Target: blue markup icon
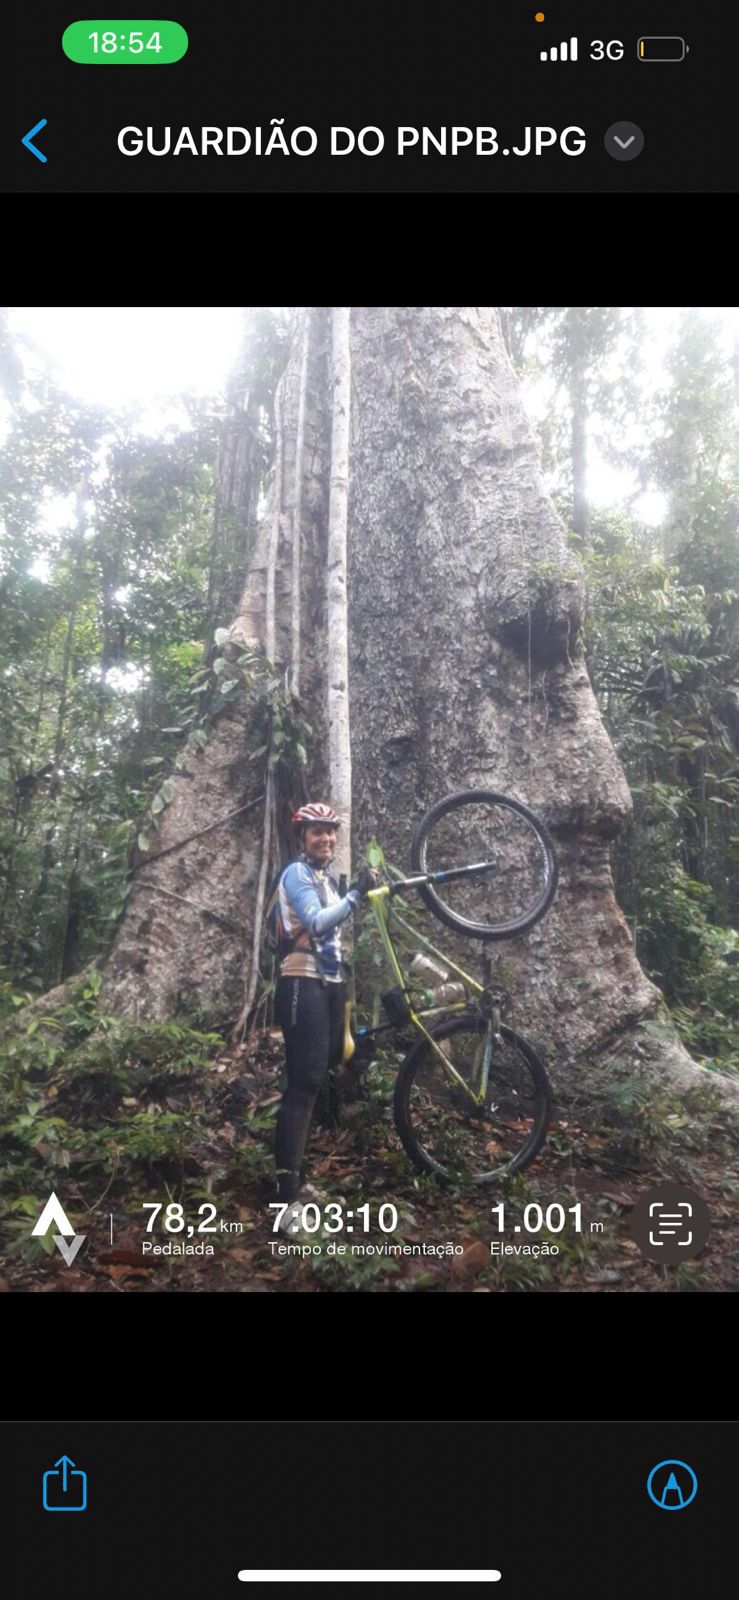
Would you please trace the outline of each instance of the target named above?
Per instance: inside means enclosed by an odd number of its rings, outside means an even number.
[[[666,1460],[659,1463],[651,1470],[647,1483],[647,1491],[654,1504],[664,1510],[681,1510],[691,1503],[697,1493],[697,1478],[692,1468],[686,1463],[675,1460]],[[675,1468],[681,1469],[676,1473]]]
[[[43,1477],[43,1508],[48,1511],[84,1511],[87,1506],[87,1476],[85,1472],[75,1468],[74,1462],[64,1454],[55,1464],[55,1469],[46,1471]]]

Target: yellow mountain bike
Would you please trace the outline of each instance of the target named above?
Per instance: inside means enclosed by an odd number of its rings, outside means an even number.
[[[479,982],[407,922],[396,903],[415,889],[429,908],[448,928],[485,942],[510,938],[527,931],[548,911],[557,887],[557,861],[551,837],[541,820],[517,800],[477,788],[448,795],[425,814],[411,844],[412,877],[397,877],[369,892],[368,900],[396,986],[382,997],[388,1021],[376,1027],[360,1029],[345,1050],[345,1060],[371,1061],[386,1030],[400,1042],[412,1028],[419,1036],[401,1061],[394,1094],[394,1120],[401,1142],[415,1166],[446,1182],[490,1183],[529,1165],[543,1146],[551,1113],[551,1091],[544,1064],[531,1044],[501,1022],[502,990]],[[434,1006],[434,990],[419,1002],[417,982],[404,973],[391,931],[394,921],[459,977],[456,999]]]

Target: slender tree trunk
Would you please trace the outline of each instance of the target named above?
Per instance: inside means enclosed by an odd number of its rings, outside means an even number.
[[[333,362],[331,309],[316,308],[307,368],[300,520],[293,516],[303,348],[299,335],[287,360],[283,393],[282,523],[274,552],[274,508],[257,529],[247,582],[229,635],[265,651],[269,590],[274,580],[274,659],[289,669],[292,631],[292,544],[301,523],[301,709],[314,728],[307,766],[279,800],[285,808],[307,792],[325,793],[333,759],[331,723],[337,682],[351,704],[352,819],[359,848],[376,833],[391,859],[407,863],[410,836],[422,811],[449,790],[482,785],[517,796],[546,818],[556,837],[561,867],[560,888],[549,915],[528,934],[496,951],[523,1030],[545,1049],[557,1085],[601,1080],[615,1060],[635,1074],[679,1087],[711,1086],[736,1105],[739,1085],[696,1066],[676,1039],[642,1029],[660,1010],[660,994],[642,972],[613,893],[608,847],[632,811],[625,779],[599,715],[580,643],[584,579],[541,480],[538,454],[493,308],[354,307],[350,332],[352,403],[348,474],[342,432],[345,408],[335,402],[334,377],[348,367],[345,325],[337,314]],[[263,855],[264,800],[249,812],[142,869],[135,879],[105,970],[103,1007],[155,1019],[173,1015],[184,992],[240,1009]],[[221,713],[204,754],[182,753],[160,837],[162,849],[245,801],[267,794],[263,758],[254,761],[254,706],[247,698]],[[329,608],[340,610],[338,590],[327,603],[325,571],[348,475],[348,680],[327,654]],[[157,884],[243,922],[243,937],[156,893]]]
[[[52,809],[52,820],[45,830],[40,863],[40,870],[30,909],[30,926],[43,905],[54,854],[54,840],[58,819],[58,803],[61,786],[60,771],[65,742],[65,730],[79,592],[80,573],[83,561],[82,529],[84,517],[83,506],[87,485],[83,483],[78,490],[76,504],[77,540],[70,601],[64,647],[59,701],[56,720],[53,757],[54,770],[51,779],[49,792]]]
[[[226,625],[238,602],[243,576],[247,569],[249,535],[256,518],[256,506],[259,490],[258,448],[261,413],[259,395],[250,375],[250,353],[252,333],[248,316],[245,312],[241,347],[228,384],[229,407],[219,437],[215,487],[213,529],[208,569],[207,621],[205,631],[205,655],[211,650],[215,628]]]
[[[299,403],[298,408],[294,487],[292,515],[292,624],[291,651],[291,687],[296,698],[300,693],[301,605],[301,524],[305,431],[305,408],[311,326],[311,307],[304,309]]]
[[[587,308],[570,307],[565,316],[565,333],[568,380],[567,386],[571,410],[571,449],[573,504],[572,530],[579,536],[583,549],[587,546],[589,527],[589,505],[587,491],[587,444],[588,394],[587,375],[590,338],[587,319]]]
[[[265,606],[265,653],[268,663],[275,662],[275,582],[282,518],[283,489],[284,435],[283,399],[285,380],[284,373],[278,383],[275,398],[275,452],[273,498],[267,568]],[[253,932],[251,958],[246,986],[244,1022],[253,1004],[259,981],[259,937],[275,833],[275,781],[273,759],[275,752],[274,743],[270,740],[267,754],[266,787],[260,869],[258,878],[253,920]]]
[[[587,403],[582,374],[576,371],[573,375],[571,390],[572,418],[571,439],[573,478],[573,530],[579,537],[584,550],[587,546],[589,533],[590,511],[587,490]]]
[[[350,308],[334,308],[332,330],[333,354],[333,401],[330,498],[328,528],[328,707],[330,790],[332,803],[342,820],[336,851],[336,871],[349,875],[351,855],[351,814],[352,792],[348,681],[347,531],[349,476],[350,391],[351,383],[350,352]]]

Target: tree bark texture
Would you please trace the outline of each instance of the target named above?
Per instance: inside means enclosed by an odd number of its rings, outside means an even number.
[[[583,575],[541,481],[537,444],[526,419],[495,308],[352,308],[348,521],[348,624],[354,861],[375,834],[391,859],[406,867],[411,834],[424,809],[451,790],[482,785],[517,797],[543,816],[555,836],[562,875],[553,908],[529,934],[495,949],[495,965],[515,999],[515,1024],[545,1050],[555,1083],[604,1070],[614,1057],[638,1075],[664,1075],[677,1087],[715,1084],[727,1099],[739,1103],[739,1085],[696,1067],[675,1037],[657,1038],[639,1027],[660,1008],[660,994],[641,970],[612,890],[608,845],[631,813],[627,783],[601,720],[585,667],[580,631],[584,604]],[[156,1020],[171,1015],[186,992],[239,1007],[261,861],[263,807],[258,803],[241,817],[138,873],[105,970],[103,1001],[109,1008]],[[314,730],[301,792],[277,793],[278,826],[285,836],[288,807],[328,794],[327,568],[332,419],[331,308],[313,308],[305,385],[300,471],[295,472],[304,342],[298,325],[282,391],[281,508],[272,507],[257,530],[248,577],[231,635],[265,649],[270,539],[281,510],[275,570],[275,658],[290,669],[294,529],[301,529],[300,704]],[[160,835],[162,848],[267,789],[261,762],[249,760],[251,706],[246,702],[222,713],[204,754],[183,753]],[[236,934],[146,887],[155,883],[214,907],[240,926]],[[446,943],[440,926],[429,924],[429,936]]]

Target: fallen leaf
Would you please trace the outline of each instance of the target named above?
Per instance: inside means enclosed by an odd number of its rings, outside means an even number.
[[[432,1276],[430,1264],[419,1258],[406,1258],[401,1263],[399,1269],[399,1276],[405,1280],[412,1279],[422,1276]]]
[[[9,1292],[9,1284],[8,1280],[4,1278],[0,1278],[0,1292]]]
[[[142,1260],[140,1251],[118,1247],[99,1251],[98,1260],[102,1263],[114,1263],[125,1264],[141,1268]]]
[[[475,1274],[483,1269],[489,1262],[489,1253],[488,1248],[482,1241],[478,1240],[469,1246],[461,1257],[455,1257],[452,1263],[452,1274],[456,1277],[462,1277]]]
[[[609,1200],[619,1205],[632,1207],[635,1203],[634,1198],[622,1193],[606,1191],[602,1191],[601,1198]]]
[[[147,1268],[126,1266],[117,1266],[109,1266],[104,1269],[107,1275],[115,1280],[131,1277],[144,1277],[149,1275],[151,1268]]]

